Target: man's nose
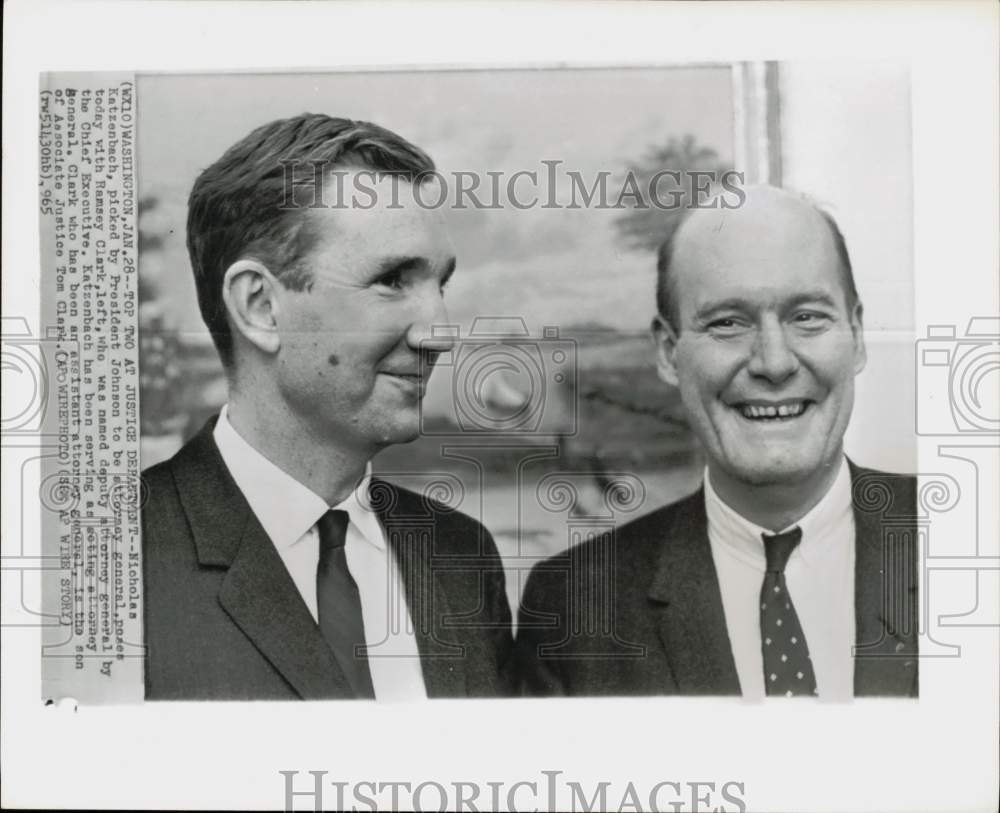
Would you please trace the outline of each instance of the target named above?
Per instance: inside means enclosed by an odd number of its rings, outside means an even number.
[[[407,333],[407,340],[412,348],[437,355],[449,351],[455,344],[455,329],[448,324],[448,314],[442,295],[438,292],[429,295],[422,300],[417,313]]]
[[[799,359],[789,343],[783,327],[777,319],[764,321],[757,332],[747,369],[752,375],[764,378],[774,383],[780,383],[795,374],[799,367]]]

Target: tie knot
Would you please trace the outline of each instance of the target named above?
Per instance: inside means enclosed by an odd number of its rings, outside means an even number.
[[[326,511],[317,523],[319,535],[321,552],[336,549],[344,546],[346,541],[346,532],[349,522],[349,516],[346,511],[330,509]]]
[[[801,528],[797,526],[784,533],[773,535],[761,534],[764,544],[768,572],[783,573],[788,560],[791,554],[800,541],[802,536]]]

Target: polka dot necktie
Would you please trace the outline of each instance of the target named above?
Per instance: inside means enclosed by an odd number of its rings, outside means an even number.
[[[317,572],[317,597],[319,626],[324,637],[333,651],[356,697],[371,699],[375,697],[367,659],[358,653],[358,648],[365,645],[362,607],[358,588],[348,569],[345,546],[349,516],[346,511],[330,509],[317,522],[320,542],[320,554]]]
[[[804,635],[785,580],[784,570],[791,553],[801,540],[802,532],[798,526],[785,533],[776,535],[762,534],[767,564],[760,597],[760,619],[764,674],[767,696],[811,696],[817,693],[815,676]]]

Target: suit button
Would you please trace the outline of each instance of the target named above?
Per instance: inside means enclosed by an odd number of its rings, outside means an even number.
[[[904,643],[900,642],[896,644],[895,648],[895,652],[898,653],[902,652],[906,647]]]
[[[913,667],[914,665],[914,661],[910,660],[904,662],[904,667],[908,669]]]

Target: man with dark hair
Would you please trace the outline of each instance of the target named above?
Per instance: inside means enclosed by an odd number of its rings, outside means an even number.
[[[678,390],[707,462],[702,488],[694,494],[536,566],[526,587],[519,620],[518,661],[524,691],[542,694],[741,694],[746,697],[807,696],[843,701],[857,695],[917,696],[916,496],[914,478],[863,469],[844,457],[843,438],[853,407],[854,379],[866,362],[861,309],[845,244],[833,219],[802,198],[772,187],[753,187],[740,209],[692,209],[659,254],[655,336],[659,376]]]
[[[413,186],[437,183],[431,158],[399,136],[375,125],[318,115],[304,115],[263,125],[235,145],[196,179],[189,201],[188,242],[200,307],[225,366],[230,396],[221,413],[171,459],[144,472],[151,496],[143,511],[147,697],[156,699],[415,698],[430,696],[490,696],[506,694],[511,635],[501,562],[490,535],[479,523],[438,502],[372,477],[370,460],[381,448],[417,437],[419,407],[435,357],[451,347],[431,329],[447,320],[442,294],[456,263],[441,212],[416,205]],[[361,206],[330,192],[364,188]]]

